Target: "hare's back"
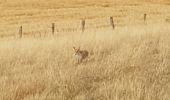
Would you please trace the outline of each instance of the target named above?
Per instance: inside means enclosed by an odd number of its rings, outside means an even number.
[[[86,58],[88,55],[88,51],[85,50],[81,52],[83,53],[83,58]]]

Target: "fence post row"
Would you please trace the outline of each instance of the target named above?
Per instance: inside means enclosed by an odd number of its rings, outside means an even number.
[[[110,23],[113,29],[115,28],[114,21],[113,22],[113,17],[110,17]]]
[[[19,28],[19,34],[18,32],[19,38],[22,38],[23,34],[23,27],[21,25]],[[85,26],[86,22],[84,18],[81,22],[82,26],[82,34],[85,30]],[[110,17],[110,23],[114,31],[115,28],[115,25],[113,19],[113,17]],[[56,34],[55,33],[55,23],[52,23],[52,35]],[[144,17],[144,22],[146,22],[147,18],[147,14],[145,12]],[[167,20],[168,20],[168,19],[167,18]]]
[[[54,35],[55,29],[55,23],[52,23],[52,35]]]
[[[86,25],[85,20],[86,19],[82,20],[82,32],[84,32],[85,28],[85,23]]]
[[[22,38],[23,32],[22,26],[20,26],[19,29],[19,38]]]

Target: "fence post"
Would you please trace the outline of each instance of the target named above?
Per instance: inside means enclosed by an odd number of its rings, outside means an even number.
[[[115,25],[114,24],[113,17],[110,17],[110,23],[114,31]]]
[[[54,35],[55,29],[55,23],[52,23],[52,35]]]
[[[146,22],[146,20],[147,14],[145,12],[144,17],[144,22]]]
[[[19,38],[22,38],[23,33],[23,29],[21,25],[19,28],[19,34],[18,32]]]
[[[85,28],[85,23],[86,25],[85,20],[84,18],[82,21],[82,32],[84,32]]]

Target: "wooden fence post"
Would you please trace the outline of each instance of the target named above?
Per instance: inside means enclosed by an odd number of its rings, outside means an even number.
[[[52,35],[54,35],[55,31],[55,23],[52,23]]]
[[[23,29],[21,25],[19,28],[19,34],[18,32],[19,38],[22,38],[23,33]]]
[[[146,20],[147,14],[145,12],[144,17],[144,22],[146,22]]]
[[[115,25],[114,24],[113,17],[110,17],[110,23],[114,31]]]
[[[86,25],[85,20],[84,18],[82,21],[82,32],[84,32],[85,28],[85,23]]]

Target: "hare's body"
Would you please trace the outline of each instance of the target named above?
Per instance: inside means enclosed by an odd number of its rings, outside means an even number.
[[[77,50],[74,46],[73,48],[75,52],[74,55],[77,63],[81,63],[84,59],[88,57],[88,53],[89,54],[87,50],[80,50],[80,48],[78,49]]]

